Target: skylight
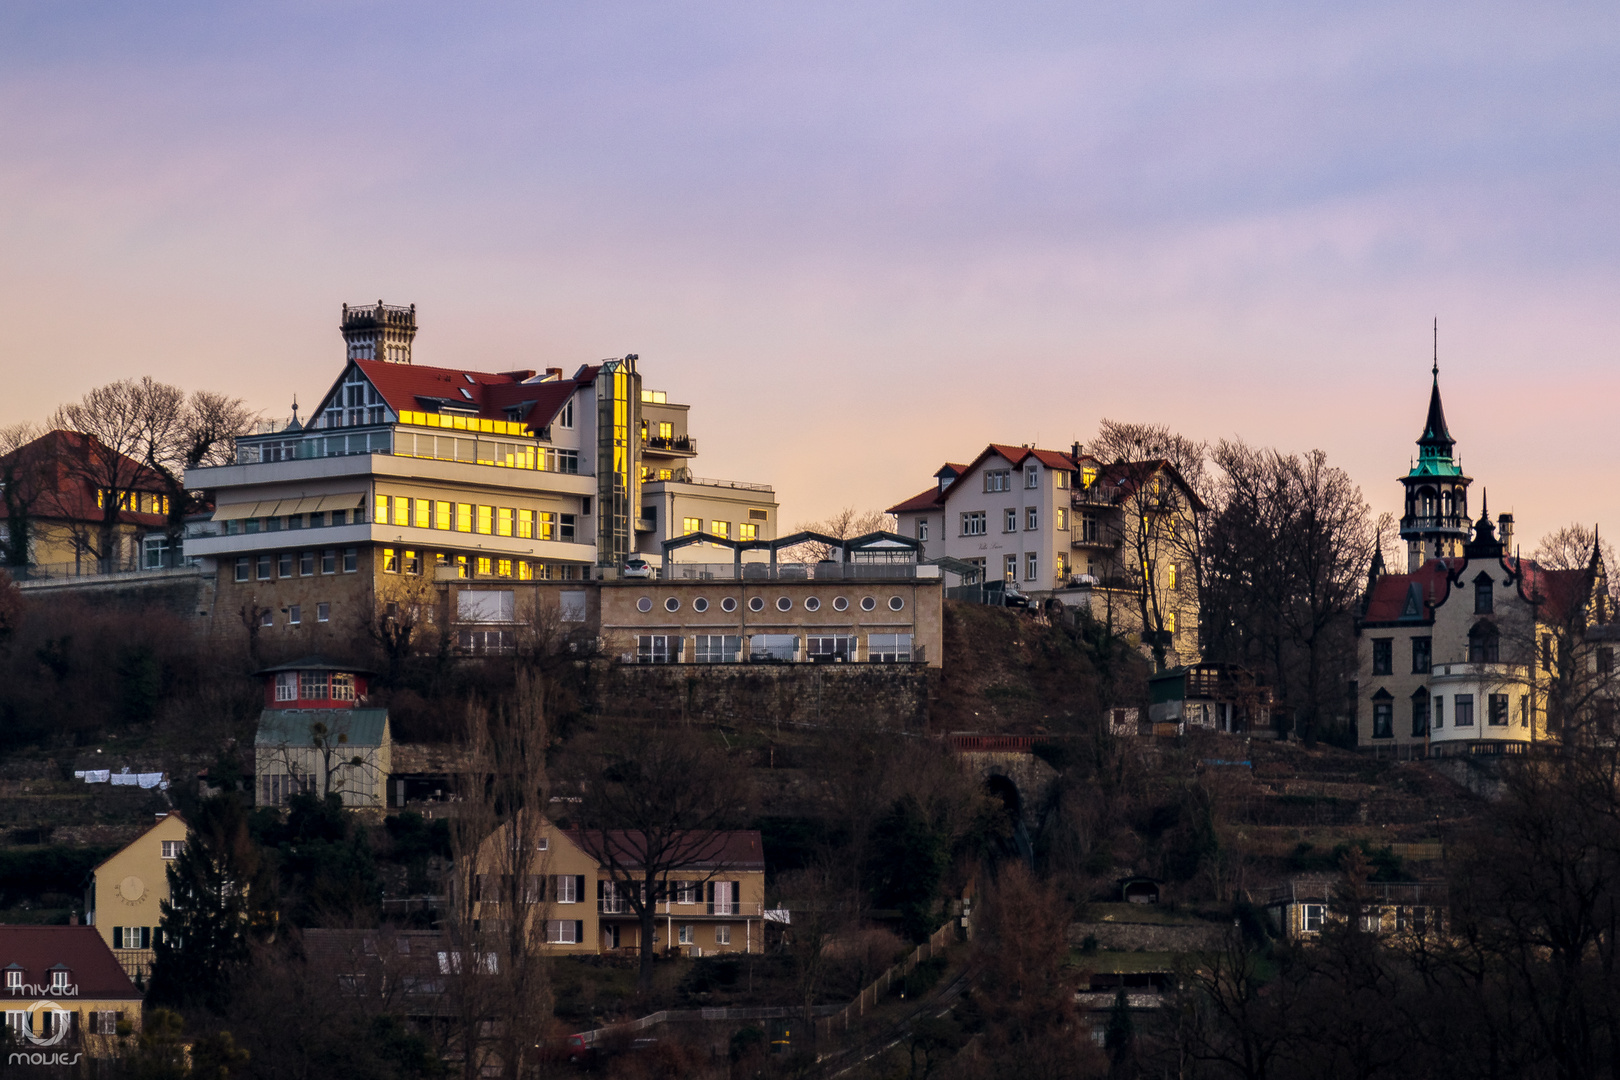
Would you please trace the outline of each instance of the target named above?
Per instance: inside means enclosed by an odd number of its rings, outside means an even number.
[[[465,399],[472,402],[472,396],[466,388],[461,388],[460,392]]]
[[[469,374],[463,373],[466,380],[469,384],[476,385],[476,380]]]

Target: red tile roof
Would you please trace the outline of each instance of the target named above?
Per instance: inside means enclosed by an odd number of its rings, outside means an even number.
[[[1465,564],[1463,559],[1431,560],[1413,574],[1385,574],[1376,580],[1363,617],[1365,623],[1399,622],[1403,617],[1412,584],[1418,585],[1421,603],[1417,615],[1405,617],[1410,620],[1429,621],[1432,617],[1432,608],[1444,603],[1449,594],[1449,573]]]
[[[1449,558],[1428,560],[1415,574],[1383,574],[1375,582],[1362,618],[1362,623],[1389,623],[1419,619],[1426,621],[1432,619],[1432,609],[1446,602],[1451,590],[1451,578],[1472,565],[1489,563],[1519,576],[1518,592],[1526,600],[1539,594],[1542,601],[1541,617],[1556,622],[1567,621],[1586,601],[1587,573],[1585,569],[1549,570],[1528,559],[1477,559]],[[1408,597],[1414,584],[1418,585],[1421,606],[1418,616],[1405,615]]]
[[[944,493],[935,485],[914,496],[888,508],[885,513],[894,514],[932,510],[942,506]]]
[[[532,428],[546,427],[578,388],[593,382],[599,367],[582,366],[573,379],[534,380],[535,372],[523,371],[495,373],[368,360],[356,360],[351,362],[373,385],[392,411],[438,411],[437,401],[446,401],[483,419],[509,420],[508,409],[528,405],[521,419]],[[319,416],[342,384],[342,375],[312,415]]]
[[[687,869],[725,871],[764,871],[764,864],[761,834],[756,829],[710,833],[691,833],[681,842],[690,847],[683,854]],[[635,830],[611,830],[606,832],[574,829],[565,831],[570,840],[606,867],[611,852],[623,867],[638,867],[646,847],[645,834]]]
[[[118,482],[122,489],[157,495],[168,491],[159,474],[126,455],[116,454],[93,437],[58,428],[0,457],[0,469],[11,470],[21,490],[33,503],[34,518],[100,524],[103,512],[96,500],[96,491],[92,479]],[[160,514],[122,511],[117,522],[153,528],[162,527],[167,518]]]
[[[22,969],[23,990],[7,992],[12,1000],[49,998],[50,971],[60,965],[69,971],[68,983],[77,990],[71,997],[89,1000],[141,1000],[142,994],[134,985],[96,929],[89,926],[42,926],[0,925],[0,969],[15,967]]]

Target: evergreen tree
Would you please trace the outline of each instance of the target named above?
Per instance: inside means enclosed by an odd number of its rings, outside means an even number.
[[[151,992],[154,1002],[177,1005],[196,1003],[217,1012],[224,1008],[234,975],[248,963],[251,943],[273,931],[275,915],[268,863],[249,833],[247,812],[240,795],[230,791],[200,802],[189,823],[187,844],[167,870],[170,899],[161,904],[160,934],[155,944]]]

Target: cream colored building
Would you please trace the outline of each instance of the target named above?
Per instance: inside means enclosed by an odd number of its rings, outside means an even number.
[[[387,782],[391,771],[392,741],[386,708],[322,709],[263,709],[255,741],[255,772],[259,806],[285,806],[293,794],[305,793],[323,797],[329,793],[339,794],[346,809],[383,809],[387,804]]]
[[[187,824],[178,813],[159,814],[157,821],[138,838],[93,869],[86,895],[86,921],[93,926],[130,978],[146,979],[150,974],[161,917],[161,904],[169,899],[167,869],[180,854],[187,838]]]

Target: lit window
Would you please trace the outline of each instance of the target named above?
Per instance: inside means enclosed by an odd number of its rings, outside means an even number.
[[[450,530],[454,528],[453,509],[453,504],[447,501],[434,502],[434,522],[433,527],[440,530]]]
[[[720,538],[729,538],[729,522],[716,520],[711,520],[711,535]]]
[[[550,511],[539,511],[537,517],[538,530],[535,538],[542,540],[550,540],[557,539],[556,530],[557,513]]]
[[[521,538],[530,539],[534,538],[534,511],[526,509],[517,510],[517,536]]]
[[[411,524],[410,499],[403,497],[393,497],[392,502],[392,523],[397,526],[407,526]]]
[[[493,507],[480,505],[477,508],[477,532],[486,535],[492,534],[493,524]]]
[[[506,559],[499,559],[496,565],[496,575],[500,577],[512,577],[512,560]]]
[[[473,532],[473,507],[469,504],[463,504],[457,503],[456,508],[455,531],[466,532]]]
[[[1168,588],[1173,590],[1178,589],[1179,583],[1178,564],[1171,563],[1168,567],[1167,574],[1167,584]]]
[[[487,576],[491,574],[492,564],[492,559],[489,557],[478,557],[476,560],[476,573],[482,576]]]
[[[1068,529],[1067,518],[1067,509],[1060,507],[1055,509],[1055,527],[1057,531],[1065,531]],[[1060,477],[1067,474],[1060,473]]]
[[[395,549],[391,548],[382,548],[383,571],[386,573],[398,573],[398,563]]]
[[[1017,554],[1005,554],[1003,557],[1003,579],[1007,581],[1015,581],[1017,577]]]
[[[757,539],[757,526],[752,523],[739,523],[737,530],[737,539],[744,541],[752,541]]]
[[[433,504],[430,500],[422,499],[416,499],[413,505],[413,523],[414,527],[422,529],[430,528]]]
[[[701,532],[701,519],[693,517],[683,518],[683,535],[692,535]]]
[[[496,530],[497,535],[509,537],[514,535],[514,510],[505,507],[497,509]]]

